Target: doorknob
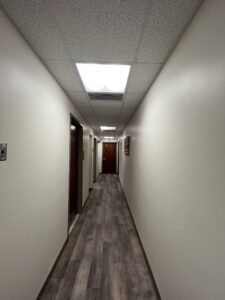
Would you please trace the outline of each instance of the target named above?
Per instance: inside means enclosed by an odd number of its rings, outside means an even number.
[[[103,160],[106,160],[106,158],[103,158]]]

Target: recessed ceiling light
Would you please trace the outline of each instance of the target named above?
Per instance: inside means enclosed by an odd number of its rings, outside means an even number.
[[[80,63],[76,63],[76,65],[85,88],[87,92],[108,93],[124,93],[125,91],[128,78],[130,69],[130,65],[125,65],[103,64]]]
[[[103,131],[112,131],[116,130],[116,127],[110,126],[100,126],[100,129]]]
[[[70,128],[72,129],[70,130],[75,130],[77,128],[73,125],[72,124]]]
[[[104,139],[114,139],[114,137],[109,136],[105,136]]]

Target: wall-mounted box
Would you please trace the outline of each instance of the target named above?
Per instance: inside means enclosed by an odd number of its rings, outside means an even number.
[[[5,143],[1,143],[0,146],[0,161],[6,161],[7,157],[7,144]]]

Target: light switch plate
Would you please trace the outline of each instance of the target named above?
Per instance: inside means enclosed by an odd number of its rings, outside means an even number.
[[[5,143],[0,143],[0,161],[6,161],[7,157],[7,144]]]

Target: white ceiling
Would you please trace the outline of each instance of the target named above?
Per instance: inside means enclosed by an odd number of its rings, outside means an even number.
[[[99,136],[101,136],[100,125],[113,125],[118,127],[116,135],[119,135],[122,130],[149,88],[186,27],[190,22],[203,0],[63,0],[0,0],[1,6],[11,19],[77,107]],[[125,95],[122,102],[104,101],[93,101],[89,99],[84,89],[75,66],[75,62],[87,62],[124,63],[132,65]]]

